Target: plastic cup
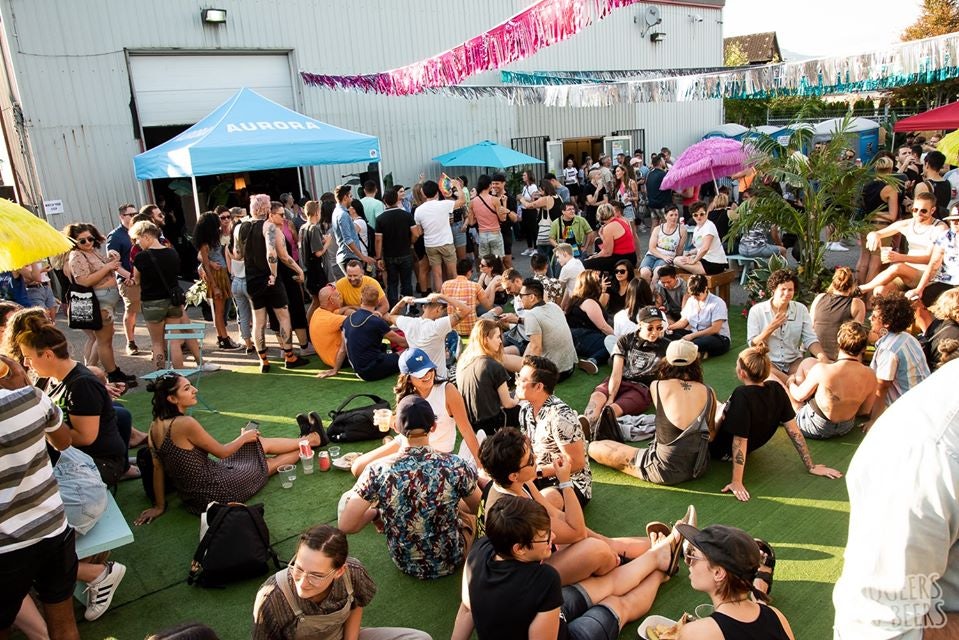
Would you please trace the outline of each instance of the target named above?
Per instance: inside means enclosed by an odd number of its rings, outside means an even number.
[[[385,433],[389,431],[392,412],[390,409],[379,409],[374,412],[374,421],[380,432]]]
[[[284,465],[279,467],[277,472],[281,479],[281,485],[284,489],[288,489],[292,488],[296,477],[296,465]]]
[[[882,264],[887,264],[890,262],[889,257],[892,250],[891,247],[880,247],[880,254]]]
[[[694,610],[694,614],[697,619],[704,619],[710,617],[714,611],[714,606],[708,603],[704,603],[696,606]]]
[[[318,465],[321,472],[325,472],[330,470],[331,466],[331,461],[329,453],[326,451],[320,451],[318,454]]]
[[[308,456],[306,456],[301,453],[300,455],[300,459],[302,466],[304,475],[310,475],[314,473],[314,457],[312,453]]]
[[[340,446],[329,446],[327,450],[331,459],[334,460],[340,457],[341,453]]]

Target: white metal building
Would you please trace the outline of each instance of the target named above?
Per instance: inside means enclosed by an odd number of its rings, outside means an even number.
[[[616,132],[631,132],[623,148],[641,144],[650,150],[669,145],[677,152],[723,121],[721,101],[583,108],[515,107],[494,97],[472,101],[437,94],[399,98],[305,87],[297,71],[338,74],[369,73],[402,66],[442,51],[492,27],[529,5],[530,0],[358,2],[336,3],[326,0],[215,0],[228,14],[224,24],[204,24],[200,13],[212,0],[91,0],[0,0],[0,54],[0,110],[18,198],[42,210],[42,200],[63,200],[64,212],[49,219],[56,227],[77,220],[92,221],[105,231],[115,225],[116,205],[129,201],[141,204],[155,197],[150,184],[134,179],[132,158],[169,127],[177,127],[166,138],[200,119],[242,86],[250,87],[280,103],[331,124],[379,136],[382,150],[381,176],[391,173],[396,183],[411,184],[421,172],[439,173],[432,156],[487,138],[508,146],[518,138],[547,137],[551,140],[601,139]],[[627,6],[570,39],[511,66],[511,70],[653,69],[721,66],[723,0],[671,1]],[[359,165],[304,169],[302,185],[315,196],[342,181],[344,174],[366,170]],[[658,6],[663,22],[655,28],[666,35],[657,43],[642,35],[647,6]],[[498,72],[473,77],[472,84],[498,84]],[[536,140],[534,153],[546,145]]]

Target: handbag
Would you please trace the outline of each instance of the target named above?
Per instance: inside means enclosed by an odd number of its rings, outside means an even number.
[[[187,582],[203,587],[219,587],[229,583],[260,576],[267,572],[271,561],[278,571],[281,567],[277,554],[270,544],[270,534],[264,518],[264,507],[261,503],[248,506],[241,503],[228,503],[210,502],[201,520],[201,539],[193,558]]]
[[[331,440],[337,442],[349,442],[379,439],[382,435],[379,430],[374,424],[373,417],[375,410],[391,408],[389,402],[374,394],[354,394],[346,399],[335,409],[329,412],[331,423],[327,429],[327,433]],[[373,404],[352,409],[345,409],[353,400],[362,397],[373,400]]]
[[[538,228],[536,244],[542,246],[549,246],[550,231],[552,223],[548,210],[544,208],[540,210],[540,215],[538,223]]]
[[[103,320],[98,299],[93,288],[80,285],[74,279],[66,295],[68,307],[67,314],[69,328],[76,329],[97,331],[103,328]]]
[[[145,251],[153,264],[163,285],[169,292],[171,302],[173,306],[184,306],[186,303],[186,294],[179,285],[172,287],[169,285],[154,255],[147,249]]]

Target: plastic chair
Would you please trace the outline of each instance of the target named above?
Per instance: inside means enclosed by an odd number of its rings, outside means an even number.
[[[206,331],[206,325],[201,323],[189,323],[185,324],[166,324],[164,331],[164,339],[166,343],[166,362],[164,368],[141,376],[141,378],[148,381],[157,379],[167,374],[172,373],[185,377],[198,389],[197,400],[206,410],[212,413],[220,413],[207,404],[199,392],[199,384],[203,363],[203,353],[202,349]],[[172,351],[175,341],[196,339],[199,346],[199,357],[196,368],[187,368],[177,369],[172,366]]]

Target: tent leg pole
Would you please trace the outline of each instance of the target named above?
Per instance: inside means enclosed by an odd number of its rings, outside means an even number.
[[[195,176],[191,176],[191,182],[195,208],[196,218],[198,222],[201,215],[200,208],[197,185]]]
[[[299,188],[298,198],[302,198],[304,194],[303,188],[302,171],[302,167],[297,167],[298,188]]]

